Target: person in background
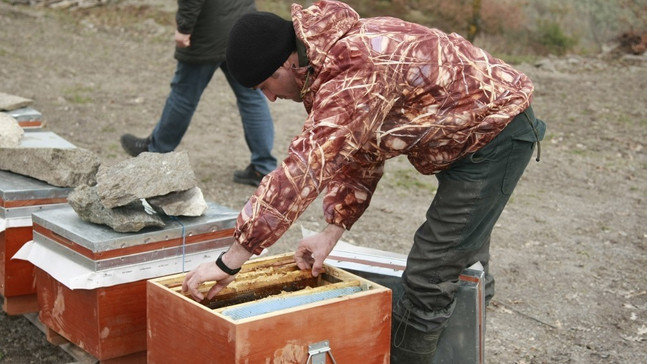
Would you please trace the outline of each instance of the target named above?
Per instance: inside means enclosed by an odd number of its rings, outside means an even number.
[[[494,295],[494,281],[488,270],[491,232],[545,132],[545,123],[535,117],[531,105],[534,86],[524,74],[459,36],[390,17],[362,18],[345,3],[321,0],[308,8],[292,4],[291,21],[266,12],[246,15],[233,26],[226,58],[233,75],[243,86],[261,90],[271,102],[279,98],[302,102],[308,114],[301,133],[293,139],[281,167],[268,174],[238,216],[234,234],[235,242],[215,263],[203,263],[186,275],[182,289],[201,301],[205,297],[197,288],[204,281],[217,281],[206,295],[209,299],[234,280],[238,268],[248,259],[274,243],[322,192],[326,227],[319,233],[300,240],[294,256],[300,269],[310,269],[315,276],[323,271],[323,263],[345,231],[350,229],[369,205],[387,160],[403,154],[420,173],[437,177],[438,189],[414,236],[401,283],[402,297],[397,297],[392,316],[391,363],[400,364],[430,363],[436,350],[438,339],[454,309],[459,274],[468,266],[481,261],[486,273],[486,303]]]
[[[121,135],[121,145],[129,155],[136,156],[143,152],[153,152],[164,153],[173,151],[179,144],[188,128],[203,93],[217,69],[221,69],[236,97],[237,105],[242,121],[245,140],[251,154],[251,161],[245,169],[234,172],[234,182],[257,186],[265,175],[276,168],[276,159],[272,154],[274,139],[274,126],[266,100],[260,91],[247,88],[239,84],[231,74],[225,58],[229,32],[234,23],[243,15],[256,11],[254,0],[179,0],[176,17],[177,28],[175,32],[176,49],[174,56],[178,60],[170,91],[158,123],[148,137],[140,138],[130,134]]]

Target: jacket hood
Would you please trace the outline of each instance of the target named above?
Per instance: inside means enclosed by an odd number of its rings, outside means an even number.
[[[292,17],[297,38],[303,42],[307,50],[307,54],[311,64],[316,67],[322,65],[331,47],[356,24],[360,17],[354,10],[347,5],[341,2],[322,0],[309,7],[305,8],[298,4],[293,4],[291,10]]]

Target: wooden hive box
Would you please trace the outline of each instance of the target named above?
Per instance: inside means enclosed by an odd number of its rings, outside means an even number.
[[[39,180],[6,171],[0,171],[0,295],[4,297],[2,309],[9,315],[13,315],[36,312],[38,309],[34,276],[34,266],[30,262],[11,258],[26,243],[32,239],[32,226],[31,213],[67,205],[67,196],[71,190],[70,188],[55,187]],[[60,139],[66,146],[70,144]],[[42,133],[34,133],[33,136],[38,136]]]
[[[41,113],[30,106],[27,106],[4,112],[13,117],[17,121],[19,126],[27,130],[38,130],[42,128],[44,124]]]
[[[84,350],[102,363],[145,363],[146,356],[146,279],[178,273],[190,269],[204,261],[215,261],[219,253],[232,245],[236,211],[209,202],[209,207],[203,216],[195,217],[165,218],[167,225],[161,229],[149,228],[136,233],[118,233],[106,226],[88,223],[81,220],[70,206],[33,214],[33,243],[24,249],[29,249],[27,258],[36,266],[36,282],[40,321],[44,324],[49,341],[57,342],[60,336]]]
[[[456,301],[456,306],[446,328],[439,339],[437,351],[431,364],[447,364],[460,363],[481,364],[485,362],[485,310],[484,293],[485,277],[482,265],[478,263],[463,270],[459,277],[459,286],[455,297]],[[392,289],[394,304],[404,293],[403,288],[400,283],[400,278],[406,266],[407,255],[358,246],[339,241],[324,263],[337,267]],[[312,232],[306,231],[306,235]]]
[[[336,363],[388,363],[390,352],[391,290],[335,267],[325,265],[326,273],[313,278],[309,270],[300,271],[294,262],[292,253],[253,260],[245,264],[236,279],[212,300],[199,303],[181,293],[181,286],[185,273],[149,280],[147,284],[147,321],[148,363],[217,363],[226,364],[259,363],[331,363],[333,358]],[[199,289],[206,294],[213,282],[207,282]]]
[[[146,300],[145,293],[145,280],[89,290],[71,290],[42,269],[36,268],[36,274],[38,294],[38,303],[40,308],[39,319],[45,326],[46,337],[49,342],[56,345],[69,341],[104,364],[113,363],[146,363],[145,320]]]

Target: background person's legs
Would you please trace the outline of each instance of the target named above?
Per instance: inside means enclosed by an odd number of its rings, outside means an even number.
[[[143,152],[153,152],[164,153],[173,151],[180,143],[190,123],[204,90],[207,86],[219,64],[191,64],[178,61],[173,79],[170,84],[171,90],[167,99],[160,118],[153,131],[148,137],[140,138],[130,134],[121,135],[121,144],[124,150],[132,156],[136,156]]]
[[[260,90],[255,90],[243,87],[229,74],[225,62],[221,67],[236,97],[244,132],[244,136],[247,146],[251,153],[250,163],[254,170],[263,176],[276,168],[277,162],[276,158],[272,154],[272,150],[274,142],[274,126],[266,99]]]
[[[171,91],[166,101],[161,117],[153,131],[149,151],[154,152],[164,153],[172,151],[178,146],[190,124],[193,115],[197,107],[203,92],[211,80],[214,73],[219,64],[191,64],[182,62],[178,62],[175,74],[171,84]]]

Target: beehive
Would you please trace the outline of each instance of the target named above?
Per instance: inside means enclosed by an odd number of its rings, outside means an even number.
[[[15,119],[18,123],[18,125],[24,129],[31,130],[37,130],[43,127],[44,124],[42,116],[40,112],[29,106],[20,108],[9,111],[6,111],[6,113]]]
[[[448,323],[439,340],[436,354],[431,364],[441,364],[468,363],[481,364],[485,362],[485,341],[484,337],[485,333],[485,280],[484,269],[479,262],[462,271],[459,277],[458,288],[455,298],[456,304],[454,311]],[[404,293],[400,278],[406,266],[406,255],[376,249],[357,246],[339,241],[324,263],[341,268],[392,289],[395,303]]]
[[[34,266],[28,261],[12,259],[15,253],[26,243],[32,239],[32,226],[31,213],[57,207],[67,204],[67,196],[71,189],[52,186],[44,182],[25,176],[6,171],[0,171],[0,295],[4,296],[3,309],[7,314],[13,315],[34,312],[38,310],[34,278]]]
[[[171,363],[202,362],[230,364],[239,363],[284,363],[329,362],[333,356],[337,363],[388,363],[390,348],[391,290],[335,267],[326,265],[324,274],[314,278],[309,271],[300,271],[294,262],[292,253],[253,260],[244,265],[236,280],[210,301],[197,302],[180,292],[185,273],[149,280],[147,284],[147,339],[149,363]],[[206,282],[200,289],[205,293],[214,282]]]
[[[39,318],[48,330],[48,337],[59,335],[104,363],[117,362],[146,362],[146,280],[188,270],[204,261],[214,261],[220,252],[227,249],[233,241],[233,229],[237,212],[210,202],[205,215],[198,217],[165,218],[168,225],[162,229],[149,228],[136,233],[118,233],[107,227],[82,221],[70,206],[33,214],[34,240],[32,244],[29,260],[36,266],[36,289],[38,298]]]

